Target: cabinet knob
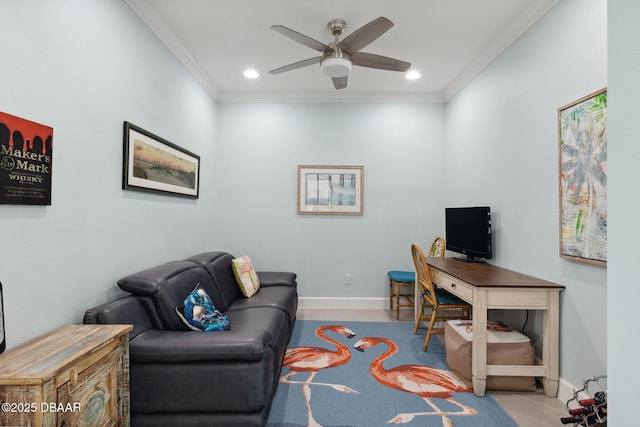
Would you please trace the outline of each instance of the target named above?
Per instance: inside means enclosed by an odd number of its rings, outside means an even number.
[[[75,386],[77,383],[78,378],[78,374],[77,369],[73,368],[70,371],[70,383],[72,387],[76,387]]]

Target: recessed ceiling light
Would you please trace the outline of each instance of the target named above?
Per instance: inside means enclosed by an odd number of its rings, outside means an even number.
[[[411,71],[407,73],[406,72],[405,78],[409,80],[415,80],[420,78],[421,76],[421,74],[419,72],[415,71]]]
[[[247,69],[243,73],[246,78],[253,79],[259,77],[259,73],[256,70],[252,69]]]

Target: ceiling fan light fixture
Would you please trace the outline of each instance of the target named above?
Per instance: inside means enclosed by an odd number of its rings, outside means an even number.
[[[270,27],[275,31],[295,41],[321,53],[321,56],[300,61],[270,71],[270,74],[278,74],[319,63],[322,73],[330,77],[336,90],[346,88],[349,73],[354,65],[374,69],[405,72],[411,67],[411,63],[379,55],[371,54],[359,51],[378,38],[392,27],[393,23],[388,19],[381,16],[356,30],[340,41],[340,39],[346,24],[344,20],[340,19],[331,20],[326,27],[334,37],[334,41],[329,44],[325,44],[305,35],[281,25],[275,25]]]
[[[253,69],[246,69],[243,74],[246,78],[250,79],[254,79],[259,77],[259,73],[255,70]]]
[[[344,57],[330,57],[325,59],[321,63],[321,69],[324,74],[331,77],[343,77],[349,74],[351,70],[352,66],[352,62]]]
[[[415,71],[410,71],[404,75],[407,80],[415,80],[420,78],[421,76],[422,75],[418,72],[414,70]]]

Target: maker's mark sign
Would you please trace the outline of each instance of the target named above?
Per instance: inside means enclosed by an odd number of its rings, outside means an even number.
[[[29,205],[51,205],[51,188],[53,145],[53,128],[24,119],[0,112],[0,204]]]

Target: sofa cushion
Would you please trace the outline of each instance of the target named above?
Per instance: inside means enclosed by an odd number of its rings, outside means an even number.
[[[170,330],[190,330],[176,314],[175,308],[183,302],[185,297],[199,284],[211,298],[215,306],[219,306],[223,301],[217,292],[208,273],[199,265],[186,261],[173,261],[128,276],[118,281],[118,287],[135,295],[147,296],[153,299],[156,313],[164,328]]]
[[[288,337],[283,342],[283,336],[289,332],[286,323],[286,316],[281,310],[269,308],[251,308],[229,312],[230,320],[234,327],[230,330],[222,333],[206,334],[195,331],[178,331],[146,330],[130,341],[130,361],[135,362],[174,363],[187,362],[240,360],[249,361],[260,361],[264,356],[268,349],[275,347],[286,347]]]
[[[225,313],[230,314],[238,310],[260,307],[268,307],[282,310],[287,319],[289,329],[292,329],[295,319],[298,301],[296,288],[289,286],[274,286],[270,287],[262,287],[252,298],[241,298],[234,301]]]
[[[207,252],[188,258],[188,261],[194,262],[201,266],[208,272],[215,287],[221,299],[220,304],[214,297],[214,302],[219,310],[225,312],[234,301],[239,298],[244,298],[237,283],[233,272],[232,261],[235,257],[229,253],[223,252]]]
[[[242,361],[260,361],[271,346],[272,340],[271,334],[267,331],[244,330],[240,331],[231,330],[220,334],[205,334],[194,331],[165,331],[149,329],[130,340],[130,359],[132,363],[144,362],[159,363],[172,363],[241,360]]]
[[[260,282],[252,263],[249,257],[245,255],[239,258],[232,259],[232,264],[234,275],[242,293],[246,297],[251,297],[260,289]]]
[[[228,316],[224,315],[216,309],[207,292],[198,284],[175,310],[179,317],[188,328],[199,331],[219,331],[228,330],[230,327]]]
[[[235,311],[233,310],[255,307],[267,307],[278,308],[288,314],[295,314],[297,309],[297,289],[292,287],[280,286],[274,286],[272,287],[263,287],[251,298],[242,298],[233,302],[227,311]]]

